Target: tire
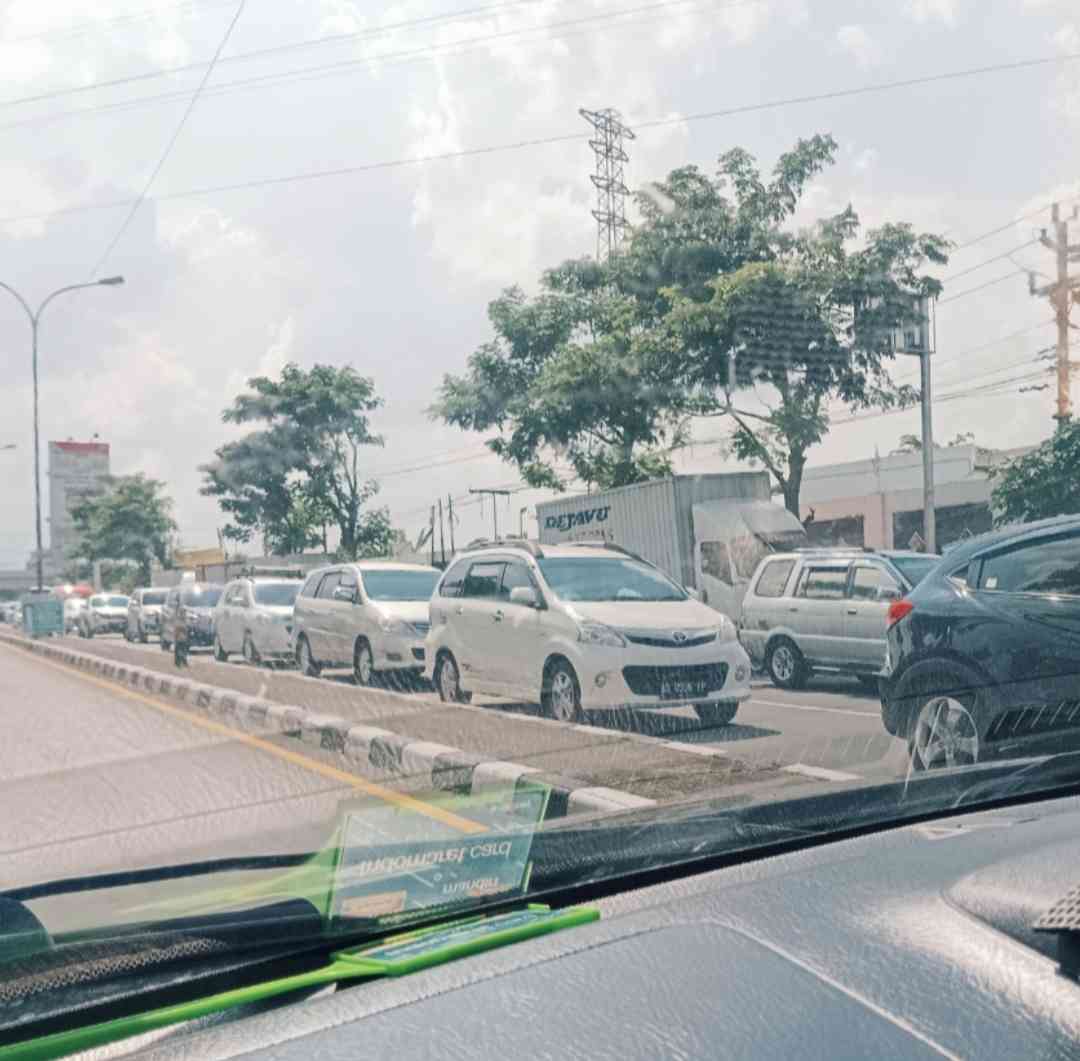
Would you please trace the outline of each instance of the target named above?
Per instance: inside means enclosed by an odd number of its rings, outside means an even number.
[[[860,674],[856,676],[859,683],[863,690],[872,694],[878,694],[879,690],[879,679],[877,675],[872,675]]]
[[[572,667],[565,660],[557,660],[546,669],[541,698],[541,705],[545,714],[549,717],[562,722],[579,722],[582,716],[580,684]]]
[[[171,643],[165,637],[163,633],[160,635],[159,644],[161,651],[169,651],[171,647]]]
[[[353,678],[356,685],[363,687],[369,687],[373,684],[375,677],[373,654],[369,642],[362,638],[355,643],[353,657]]]
[[[706,727],[718,727],[730,724],[735,717],[739,706],[737,702],[723,701],[712,701],[692,704],[698,718]]]
[[[460,678],[456,662],[451,654],[447,652],[440,655],[435,667],[433,677],[435,686],[439,693],[440,699],[445,703],[467,703],[471,701],[471,694],[462,690],[460,684]]]
[[[246,663],[253,666],[257,666],[261,665],[261,657],[253,642],[250,632],[245,634],[242,646],[242,654]]]
[[[229,658],[229,654],[224,648],[220,640],[220,636],[215,632],[213,647],[213,654],[215,659],[219,662],[227,662]]]
[[[801,652],[789,638],[779,638],[769,647],[765,662],[766,669],[774,685],[783,689],[796,690],[804,687],[809,673],[809,669]]]
[[[320,677],[321,667],[312,655],[308,639],[302,634],[297,643],[296,655],[297,665],[301,673],[309,677]]]
[[[130,643],[133,639],[130,633],[129,627],[126,624],[123,631],[123,637],[125,641]]]
[[[909,753],[912,770],[919,772],[978,763],[983,749],[980,722],[984,694],[977,688],[963,688],[967,679],[951,671],[944,670],[920,679],[917,692],[913,694],[907,728]],[[943,694],[942,689],[951,690]]]

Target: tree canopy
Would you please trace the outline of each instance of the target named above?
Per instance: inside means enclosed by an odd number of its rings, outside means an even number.
[[[150,584],[152,560],[168,564],[171,538],[177,528],[172,516],[173,502],[164,494],[165,484],[141,474],[106,479],[104,493],[84,498],[72,508],[71,515],[78,537],[75,554],[91,562],[101,560],[130,561],[138,565],[138,576],[142,584]]]
[[[1080,513],[1080,476],[1076,473],[1080,465],[1080,420],[1069,419],[1049,438],[1032,451],[1011,461],[997,474],[991,500],[996,525],[1030,521],[1066,514]]]
[[[215,451],[215,461],[201,467],[204,477],[203,494],[216,497],[230,521],[223,533],[232,540],[246,542],[257,532],[262,533],[267,549],[276,554],[299,552],[324,540],[325,527],[330,523],[339,530],[339,553],[351,559],[385,547],[388,516],[383,510],[365,511],[364,506],[378,493],[378,482],[364,474],[362,448],[382,445],[382,439],[371,430],[369,415],[382,405],[371,379],[359,375],[352,368],[317,365],[307,372],[292,362],[284,367],[279,380],[259,376],[248,380],[249,391],[239,395],[223,414],[225,423],[260,425],[257,429]]]
[[[606,488],[670,473],[672,453],[689,440],[692,417],[726,417],[734,424],[730,447],[739,457],[766,466],[795,514],[808,450],[829,430],[831,401],[854,408],[890,408],[918,399],[913,388],[894,386],[888,372],[894,329],[915,320],[915,299],[936,294],[941,285],[922,271],[926,265],[946,262],[947,243],[901,222],[866,231],[851,208],[800,231],[789,228],[808,183],[833,161],[837,145],[829,136],[814,136],[781,155],[767,179],[747,152],[737,148],[721,156],[715,178],[687,165],[636,196],[640,220],[622,251],[604,264],[572,260],[545,273],[535,297],[510,287],[488,307],[494,336],[470,357],[464,375],[446,375],[431,414],[465,429],[490,433],[489,448],[515,465],[529,484],[559,488],[568,474]]]

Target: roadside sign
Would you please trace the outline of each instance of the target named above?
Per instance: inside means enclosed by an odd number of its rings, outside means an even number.
[[[921,551],[925,550],[926,543],[922,536],[916,530],[912,535],[908,542],[909,548],[916,551]]]

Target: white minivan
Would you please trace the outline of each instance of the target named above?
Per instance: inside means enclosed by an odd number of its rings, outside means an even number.
[[[316,677],[323,668],[351,667],[358,685],[370,685],[380,672],[421,673],[424,666],[424,639],[429,627],[428,603],[440,573],[437,569],[420,565],[386,561],[366,560],[318,569],[308,577],[294,603],[293,634],[297,664],[303,673]]]
[[[655,707],[690,703],[703,723],[720,726],[733,720],[739,703],[750,697],[750,661],[738,641],[733,621],[695,599],[653,565],[617,547],[600,542],[542,546],[523,541],[505,541],[471,549],[455,559],[442,578],[431,602],[431,629],[427,639],[427,673],[445,702],[462,702],[476,692],[540,703],[548,715],[566,721],[579,719],[583,708]]]

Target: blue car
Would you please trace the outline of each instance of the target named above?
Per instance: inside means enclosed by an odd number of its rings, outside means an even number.
[[[887,653],[880,684],[883,723],[888,732],[908,741],[912,768],[919,770],[968,764],[988,758],[1055,752],[1080,748],[1080,516],[1067,516],[1002,529],[969,540],[953,548],[910,594],[890,605],[887,621]]]

